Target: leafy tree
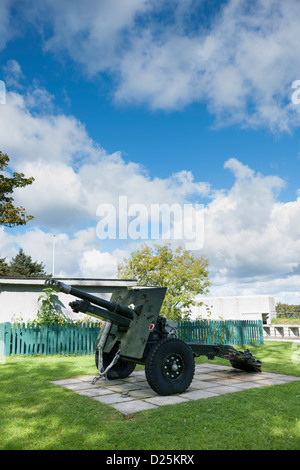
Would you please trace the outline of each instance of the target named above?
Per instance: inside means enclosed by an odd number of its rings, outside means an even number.
[[[177,321],[190,318],[191,313],[191,306],[200,305],[195,301],[195,297],[200,294],[205,294],[208,292],[210,283],[208,279],[208,260],[203,256],[197,257],[192,252],[179,247],[173,251],[169,244],[163,246],[156,244],[151,247],[147,245],[142,245],[140,249],[131,253],[129,259],[125,259],[118,267],[117,274],[119,278],[136,278],[138,285],[163,287],[167,287],[167,292],[160,314],[171,320]]]
[[[285,304],[278,302],[276,306],[276,316],[279,318],[300,318],[300,305],[295,305]]]
[[[21,248],[18,254],[13,258],[9,266],[9,275],[15,277],[40,277],[47,276],[43,263],[38,263],[37,261],[33,262],[31,256],[26,255]]]
[[[14,172],[11,178],[0,173],[0,225],[11,227],[19,225],[25,225],[30,220],[34,218],[32,215],[27,215],[25,209],[21,206],[16,208],[13,204],[13,198],[11,195],[15,188],[28,186],[34,181],[34,177],[27,178],[21,173]],[[3,154],[0,150],[0,172],[6,172],[8,171],[7,167],[10,159],[7,154]]]
[[[6,258],[0,258],[0,276],[9,276],[10,274],[10,270],[9,265],[5,262]]]

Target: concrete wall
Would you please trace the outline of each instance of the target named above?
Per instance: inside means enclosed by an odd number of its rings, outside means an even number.
[[[288,341],[293,341],[295,340],[300,341],[300,326],[298,325],[282,325],[277,324],[273,325],[264,325],[263,327],[264,337],[265,339],[276,340],[276,339]]]
[[[199,307],[193,307],[192,312],[192,318],[195,319],[198,317],[204,319],[208,318],[218,320],[224,319],[241,320],[262,320],[268,324],[271,322],[271,318],[276,318],[275,305],[275,301],[274,297],[266,295],[260,295],[256,296],[243,296],[221,297],[214,298],[212,297],[203,297],[196,300],[203,302],[203,305]]]
[[[270,324],[272,318],[276,317],[275,308],[275,300],[272,296],[263,295],[259,296],[251,296],[221,297],[216,298],[208,297],[203,297],[196,300],[202,301],[204,305],[192,308],[192,319],[201,318],[209,318],[218,320],[223,319],[250,320],[260,320],[267,316],[266,324]],[[0,323],[7,322],[27,322],[35,319],[38,311],[41,306],[41,302],[38,302],[38,298],[43,292],[45,278],[12,278],[0,277]],[[136,281],[132,280],[104,279],[60,279],[65,283],[89,293],[101,297],[105,299],[109,299],[113,291],[120,288],[124,289],[136,286]],[[56,292],[62,305],[62,311],[69,317],[73,319],[86,318],[86,315],[73,313],[68,303],[77,298],[63,293]]]
[[[38,302],[38,298],[43,292],[45,278],[10,278],[0,277],[0,323],[7,322],[27,322],[35,319],[38,311],[41,306],[41,302]],[[109,300],[112,292],[116,289],[136,286],[136,281],[111,279],[60,279],[65,283],[89,293]],[[56,292],[62,305],[62,311],[73,319],[86,318],[86,315],[73,313],[68,303],[77,299],[73,296],[58,292]]]

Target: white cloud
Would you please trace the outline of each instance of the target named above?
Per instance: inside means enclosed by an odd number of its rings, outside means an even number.
[[[152,203],[182,204],[194,196],[198,198],[210,193],[210,186],[206,183],[195,181],[191,172],[185,171],[173,174],[166,179],[150,178],[143,166],[132,162],[125,162],[119,152],[109,155],[90,139],[83,125],[72,116],[47,113],[37,114],[32,107],[36,96],[40,95],[38,88],[34,88],[24,96],[18,93],[7,93],[7,105],[0,110],[0,130],[1,150],[10,156],[10,168],[35,178],[33,184],[25,188],[16,189],[14,193],[15,204],[24,206],[28,213],[35,216],[35,220],[29,224],[25,231],[17,232],[8,229],[2,232],[1,245],[1,255],[10,258],[16,254],[20,246],[35,259],[42,260],[46,264],[48,273],[52,270],[52,253],[53,233],[57,234],[55,240],[57,264],[55,271],[61,275],[74,277],[91,275],[102,272],[102,276],[112,275],[116,267],[115,256],[121,261],[120,257],[122,253],[115,243],[112,254],[108,253],[102,242],[97,239],[96,230],[98,219],[96,212],[98,205],[102,203],[111,203],[117,208],[120,196],[127,196],[129,205],[139,203],[149,208]]]
[[[21,164],[23,165],[24,161],[29,162],[47,161],[53,165],[59,162],[64,162],[68,164],[75,161],[77,156],[82,159],[86,154],[94,156],[97,149],[93,145],[86,132],[85,128],[78,120],[71,116],[66,116],[61,114],[55,115],[49,113],[36,114],[32,108],[39,104],[41,95],[47,96],[47,92],[35,87],[25,95],[18,93],[11,92],[6,94],[6,106],[1,108],[1,144],[2,148],[9,148],[10,152],[15,155],[14,159],[16,163],[16,167]],[[44,97],[43,101],[44,103],[48,100]]]
[[[281,203],[278,196],[285,182],[277,176],[260,174],[236,159],[230,159],[225,162],[224,171],[231,171],[236,179],[230,190],[214,190],[208,183],[195,181],[192,172],[183,171],[163,179],[150,177],[142,166],[132,162],[125,162],[120,153],[108,154],[90,139],[83,125],[73,117],[57,114],[36,114],[31,107],[31,98],[29,94],[25,97],[16,93],[8,93],[7,105],[2,108],[0,116],[0,138],[3,145],[2,150],[10,155],[13,168],[24,172],[26,176],[33,176],[37,179],[32,185],[15,192],[15,201],[24,205],[36,218],[25,230],[17,231],[2,228],[0,232],[0,256],[10,258],[16,254],[20,246],[36,260],[45,262],[48,273],[52,270],[53,233],[56,233],[55,246],[56,259],[55,274],[64,277],[114,277],[117,263],[127,256],[132,247],[132,240],[122,244],[118,239],[109,246],[97,238],[96,229],[97,222],[96,209],[100,203],[112,203],[117,207],[120,194],[128,196],[128,204],[141,203],[148,208],[154,203],[181,204],[191,202],[193,198],[210,197],[210,202],[205,206],[204,231],[204,245],[200,253],[209,257],[213,288],[219,292],[233,292],[240,294],[248,292],[264,293],[267,288],[285,297],[296,295],[298,288],[296,282],[300,261],[300,196],[294,201]]]
[[[4,77],[6,86],[9,87],[19,88],[21,87],[20,82],[24,76],[20,65],[16,60],[12,59],[10,59],[2,68],[4,72]]]
[[[291,276],[300,263],[300,243],[299,239],[300,223],[300,197],[295,201],[284,203],[278,201],[277,192],[285,183],[277,177],[260,175],[236,160],[232,159],[225,163],[225,168],[229,168],[234,172],[236,179],[235,183],[230,190],[217,195],[205,209],[205,241],[203,251],[209,256],[212,276],[220,291],[229,290],[238,283],[240,289],[247,291],[250,282],[250,289],[258,289],[258,286],[272,286],[275,278],[280,279]],[[272,282],[267,280],[271,278]]]
[[[199,14],[198,24],[193,25],[192,16],[202,5],[183,0],[174,2],[168,11],[169,2],[141,1],[122,2],[116,0],[108,2],[86,2],[84,8],[81,2],[64,3],[58,9],[48,2],[44,3],[50,8],[54,34],[46,43],[47,48],[56,52],[65,50],[91,74],[106,71],[114,73],[118,78],[115,99],[124,102],[143,102],[155,109],[174,109],[196,101],[206,101],[210,110],[221,120],[241,122],[246,126],[262,125],[283,131],[299,124],[299,109],[291,103],[291,83],[298,78],[299,60],[297,49],[300,33],[297,0],[280,1],[276,0],[257,0],[250,5],[247,1],[229,0],[209,21]]]
[[[156,37],[151,31],[151,26],[141,34],[121,63],[121,79],[116,95],[117,99],[135,102],[141,101],[146,102],[153,108],[176,108],[195,101],[206,101],[210,111],[216,115],[219,123],[237,122],[247,126],[265,126],[275,130],[287,130],[295,125],[299,125],[299,109],[291,104],[291,84],[298,74],[299,63],[296,44],[300,34],[299,21],[297,13],[298,3],[292,0],[286,2],[270,1],[255,1],[249,8],[249,2],[230,0],[223,8],[220,15],[216,16],[209,31],[190,34],[166,29],[163,35]]]
[[[16,28],[13,27],[11,23],[10,14],[10,9],[12,4],[12,0],[2,0],[0,4],[0,52],[6,45],[7,41],[11,39],[17,32]]]
[[[117,265],[128,255],[128,251],[115,250],[111,253],[107,252],[102,252],[94,248],[88,251],[85,251],[82,257],[80,262],[80,266],[81,272],[85,278],[112,278],[116,277]]]
[[[113,93],[116,102],[145,104],[154,109],[177,109],[194,102],[205,102],[210,112],[216,115],[218,126],[234,122],[247,127],[267,127],[274,131],[289,131],[300,124],[300,107],[291,102],[293,80],[299,79],[300,57],[297,50],[300,37],[299,7],[298,0],[256,0],[250,3],[246,0],[229,0],[208,14],[203,2],[156,0],[113,0],[61,1],[43,0],[33,3],[26,0],[5,0],[0,6],[0,50],[11,37],[32,25],[41,33],[44,49],[60,56],[67,53],[89,78],[105,72],[112,75],[115,86]],[[13,28],[10,18],[11,10],[17,3],[19,14],[18,21],[23,27]]]
[[[14,194],[16,203],[24,205],[29,213],[34,215],[38,224],[51,230],[57,229],[64,230],[80,226],[84,222],[97,223],[96,210],[99,204],[106,203],[117,205],[119,196],[127,195],[129,204],[142,203],[146,205],[153,203],[183,203],[193,196],[206,196],[211,191],[208,183],[194,181],[192,173],[184,170],[165,179],[155,178],[151,179],[142,165],[131,162],[126,163],[119,152],[110,155],[89,137],[84,126],[72,116],[47,113],[37,114],[32,106],[39,94],[47,95],[47,91],[34,88],[24,96],[14,92],[7,93],[6,106],[1,108],[0,121],[0,129],[1,149],[11,157],[11,164],[13,168],[35,178],[34,183],[26,188],[17,189]]]
[[[269,295],[275,297],[275,303],[279,302],[298,305],[300,304],[300,293],[298,288],[300,280],[300,275],[290,275],[273,277],[273,276],[261,278],[247,283],[242,280],[228,278],[225,283],[225,278],[215,279],[215,280],[210,291],[209,296],[214,297],[218,297],[242,295],[248,296],[255,295]]]
[[[53,0],[43,0],[43,1],[30,6],[30,15],[24,14],[29,22],[42,29],[45,24],[50,24],[52,31],[52,36],[47,30],[44,46],[45,50],[60,53],[66,51],[77,62],[83,65],[86,73],[91,76],[98,72],[110,69],[115,70],[118,66],[118,62],[126,45],[126,39],[123,34],[125,30],[130,32],[133,26],[136,15],[140,14],[149,9],[148,0],[104,0],[88,0],[84,2],[80,0],[53,2]]]
[[[52,273],[53,263],[53,249],[54,247],[55,259],[54,267],[56,276],[65,277],[82,277],[81,263],[85,255],[85,251],[89,252],[97,245],[97,241],[95,231],[93,227],[78,231],[71,235],[64,233],[55,233],[55,238],[53,233],[41,229],[37,227],[32,227],[28,226],[26,230],[19,233],[11,229],[7,231],[0,227],[0,247],[1,257],[7,256],[7,263],[18,253],[20,246],[24,250],[25,254],[30,255],[32,259],[44,263],[48,274]]]

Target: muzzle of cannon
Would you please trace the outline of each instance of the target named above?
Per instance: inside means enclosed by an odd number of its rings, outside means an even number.
[[[95,361],[99,374],[93,381],[93,383],[103,377],[111,380],[125,378],[132,373],[137,363],[145,366],[145,374],[150,387],[160,395],[169,395],[177,393],[183,393],[190,385],[194,376],[196,356],[206,355],[209,360],[218,357],[228,359],[233,367],[249,372],[261,372],[261,362],[255,359],[249,350],[239,351],[229,345],[194,343],[185,342],[178,338],[177,331],[177,324],[159,315],[166,292],[166,288],[160,287],[139,287],[128,289],[118,289],[113,292],[109,301],[98,297],[68,285],[59,280],[51,278],[45,281],[45,285],[66,294],[70,294],[79,300],[68,303],[74,312],[80,312],[104,320],[97,338],[95,348]]]

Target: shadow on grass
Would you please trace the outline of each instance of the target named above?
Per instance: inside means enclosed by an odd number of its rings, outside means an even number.
[[[277,342],[265,341],[265,345],[237,347],[235,348],[242,351],[245,347],[249,348],[252,354],[254,354],[258,360],[262,361],[262,371],[290,375],[300,376],[300,343],[294,342]],[[207,359],[204,355],[203,357],[196,358],[195,363],[203,363],[207,362],[230,366],[230,362],[228,360],[217,358],[212,361]]]
[[[251,350],[262,363],[262,370],[274,373],[278,373],[282,374],[300,376],[300,343],[294,342],[279,342],[265,341],[265,345],[261,346],[252,347]]]
[[[95,374],[94,357],[56,357],[23,357],[9,358],[6,364],[0,365],[0,449],[40,449],[44,450],[61,449],[105,450],[174,449],[294,449],[299,448],[299,434],[295,415],[300,394],[299,382],[276,386],[250,390],[172,406],[166,406],[125,417],[113,409],[92,399],[50,383],[50,381]]]
[[[86,436],[90,439],[100,441],[107,437],[103,431],[98,431],[102,420],[112,420],[113,410],[108,410],[103,406],[98,406],[97,402],[87,399],[50,383],[50,381],[82,375],[95,373],[94,359],[90,357],[92,366],[88,365],[88,358],[60,357],[9,358],[6,363],[0,366],[0,387],[1,407],[0,414],[1,426],[0,449],[24,449],[81,448]]]

